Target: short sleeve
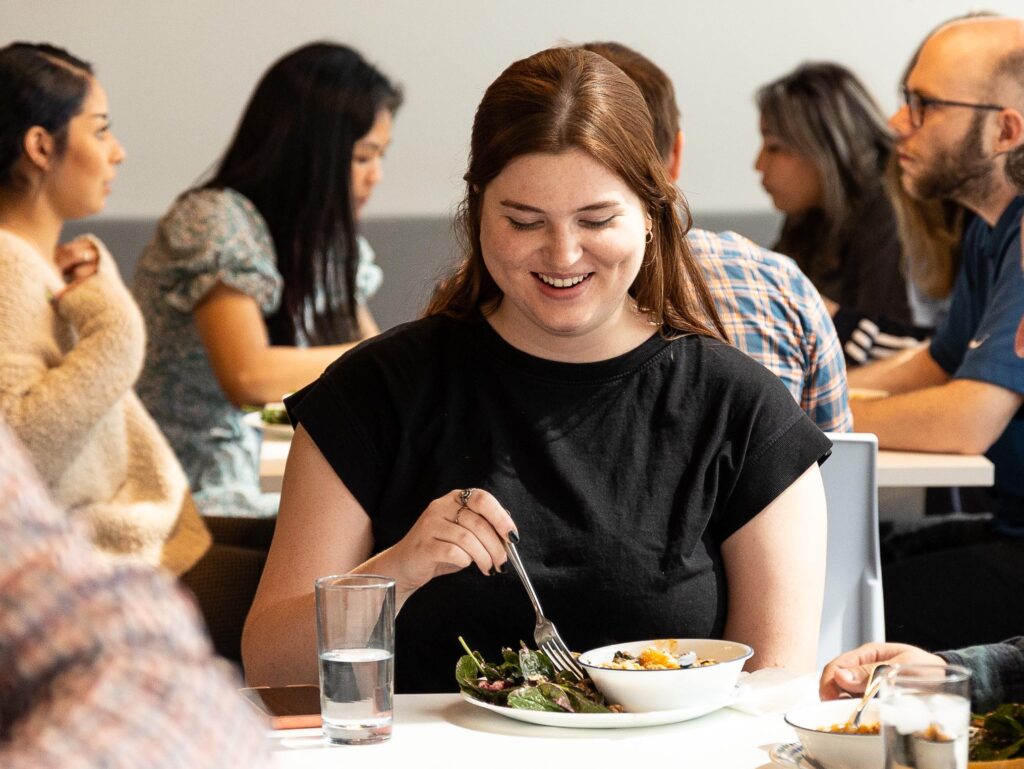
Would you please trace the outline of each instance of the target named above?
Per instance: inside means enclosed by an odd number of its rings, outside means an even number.
[[[231,190],[202,189],[187,193],[177,201],[158,226],[157,238],[143,258],[144,268],[164,273],[165,301],[177,311],[189,313],[217,283],[222,283],[253,298],[266,316],[276,310],[281,300],[283,281],[277,269],[272,240],[265,223],[251,202]]]
[[[712,520],[712,528],[721,543],[755,517],[785,491],[813,465],[823,463],[831,453],[831,441],[803,414],[755,448],[745,458],[724,512]]]
[[[375,261],[376,256],[373,249],[365,238],[357,236],[357,245],[359,261],[357,265],[355,294],[358,301],[363,302],[372,297],[379,291],[383,281],[383,272],[381,268]]]
[[[978,380],[996,385],[1016,393],[1024,393],[1024,360],[1015,354],[1014,345],[1017,328],[1024,313],[1024,279],[1017,256],[1020,252],[1019,234],[1011,244],[1007,255],[1001,262],[992,282],[991,291],[980,308],[970,297],[979,295],[981,280],[976,270],[966,271],[959,277],[949,316],[931,344],[931,353],[937,363],[955,378]]]
[[[391,333],[387,333],[363,343],[334,362],[318,379],[284,400],[293,425],[301,424],[319,450],[363,508],[369,512],[376,509],[382,492],[383,468],[390,467],[400,434],[400,419],[394,404],[406,400],[405,394],[393,392],[393,383],[373,348]]]
[[[796,404],[782,383],[761,367],[746,366],[728,373],[734,385],[719,399],[719,408],[728,413],[726,433],[720,445],[716,466],[723,501],[708,525],[718,541],[722,542],[755,517],[788,488],[813,464],[825,461],[831,450],[831,442]]]

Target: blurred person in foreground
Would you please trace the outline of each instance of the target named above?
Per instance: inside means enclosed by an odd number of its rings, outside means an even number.
[[[531,634],[534,611],[506,562],[505,541],[515,542],[538,593],[571,648],[583,650],[629,638],[716,637],[747,643],[757,649],[749,667],[813,668],[824,586],[825,500],[818,465],[832,445],[794,401],[778,378],[723,340],[723,329],[680,222],[680,195],[664,171],[643,97],[628,76],[601,56],[576,48],[552,48],[512,64],[489,86],[475,114],[461,220],[463,259],[438,289],[423,318],[366,341],[333,364],[318,381],[286,400],[296,431],[286,469],[277,530],[243,640],[246,676],[254,684],[310,682],[318,678],[312,579],[326,573],[375,573],[395,578],[398,609],[394,681],[399,692],[453,691],[459,633],[487,657]]]
[[[948,317],[928,346],[894,367],[881,363],[850,372],[849,385],[887,390],[891,397],[852,403],[856,431],[877,433],[882,448],[986,455],[994,463],[996,506],[991,516],[934,516],[900,525],[882,542],[887,637],[928,648],[951,648],[996,641],[1020,630],[1017,620],[1024,611],[1024,422],[1024,362],[1014,354],[1014,339],[1024,308],[1024,280],[1019,265],[1024,198],[1005,173],[1024,150],[1024,23],[1019,19],[981,18],[948,23],[927,39],[913,63],[904,85],[904,105],[892,118],[904,189],[916,198],[952,200],[970,211],[962,242],[963,267],[957,279]]]
[[[702,271],[730,341],[781,378],[798,403],[823,431],[849,432],[852,425],[846,386],[846,369],[836,331],[818,291],[790,258],[774,253],[733,232],[717,233],[690,227],[685,238]],[[672,81],[658,66],[638,52],[616,42],[592,42],[580,47],[602,55],[625,72],[637,85],[646,102],[653,122],[655,143],[671,181],[679,182],[685,141]]]
[[[199,626],[199,618],[168,574],[138,563],[115,566],[97,555],[81,525],[72,523],[51,502],[12,433],[0,422],[0,583],[4,589],[0,607],[0,765],[8,769],[41,769],[71,767],[117,769],[189,767],[193,769],[253,768],[268,765],[263,725],[239,695],[226,665],[216,660]]]

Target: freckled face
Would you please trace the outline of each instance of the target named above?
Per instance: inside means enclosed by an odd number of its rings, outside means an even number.
[[[116,167],[125,159],[125,151],[110,129],[107,94],[98,82],[93,79],[81,110],[69,123],[67,129],[67,143],[64,153],[56,162],[44,180],[44,187],[61,219],[76,219],[96,213],[103,209],[116,173]]]
[[[754,168],[761,173],[762,185],[771,197],[775,208],[788,215],[801,214],[821,204],[823,197],[821,177],[817,169],[808,159],[794,151],[777,137],[765,131],[762,123],[762,143]]]
[[[351,175],[354,215],[358,219],[364,206],[369,200],[374,188],[383,176],[383,160],[391,139],[392,113],[382,109],[377,115],[374,123],[369,132],[354,144]]]
[[[603,359],[631,350],[637,334],[649,336],[652,329],[637,314],[628,292],[642,264],[649,221],[641,201],[620,177],[579,149],[556,154],[533,154],[517,157],[484,190],[481,217],[481,245],[485,266],[505,296],[488,320],[506,340],[532,354],[566,360]]]

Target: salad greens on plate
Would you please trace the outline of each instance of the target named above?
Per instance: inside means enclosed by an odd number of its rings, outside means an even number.
[[[460,690],[474,699],[505,707],[528,710],[577,713],[600,713],[621,712],[621,706],[608,704],[589,678],[581,681],[563,672],[556,672],[549,658],[540,650],[531,650],[523,643],[518,651],[508,648],[502,649],[502,662],[488,663],[479,652],[471,651],[461,636],[459,640],[466,652],[457,662],[455,673]]]
[[[286,408],[282,402],[268,403],[260,410],[261,420],[266,424],[272,424],[291,425]]]
[[[995,761],[1024,758],[1024,704],[1002,704],[992,712],[972,718],[972,724],[975,728],[970,739],[970,761]]]

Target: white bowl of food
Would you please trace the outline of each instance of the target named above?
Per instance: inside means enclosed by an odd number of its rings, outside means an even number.
[[[823,702],[797,709],[786,714],[785,720],[796,732],[805,752],[826,769],[884,769],[884,749],[879,727],[878,701],[871,701],[867,706],[861,720],[859,733],[847,733],[842,730],[858,704],[860,699],[841,699]]]
[[[607,701],[621,705],[626,712],[649,712],[709,706],[709,710],[726,705],[734,697],[736,684],[745,661],[753,655],[753,649],[745,644],[711,639],[659,639],[607,645],[581,654],[579,660]]]

